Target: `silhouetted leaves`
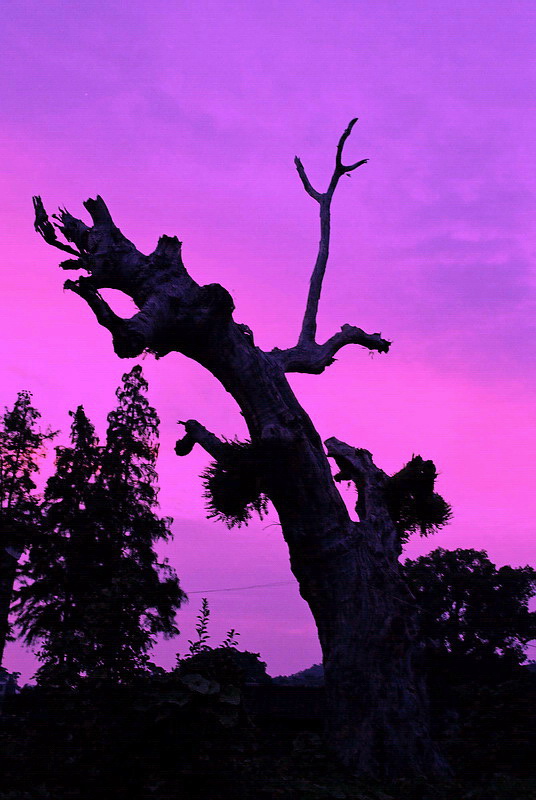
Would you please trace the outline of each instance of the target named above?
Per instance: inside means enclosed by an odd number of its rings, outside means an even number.
[[[9,614],[14,583],[17,571],[17,562],[24,549],[39,537],[41,512],[35,484],[33,478],[38,469],[38,460],[44,451],[44,443],[57,435],[49,429],[44,432],[38,428],[38,421],[41,415],[32,404],[32,394],[27,391],[20,391],[12,409],[6,408],[0,423],[0,666],[6,639],[10,638]]]
[[[521,567],[505,566],[498,568],[490,561],[486,552],[469,549],[446,550],[438,547],[432,553],[404,563],[404,572],[417,606],[422,637],[430,657],[437,663],[443,663],[446,669],[468,675],[472,668],[475,677],[484,682],[487,673],[505,668],[510,670],[525,660],[524,646],[536,636],[536,613],[528,610],[529,599],[536,594],[536,571],[529,566]]]
[[[208,517],[220,519],[230,528],[247,524],[254,512],[262,519],[267,510],[267,499],[263,493],[260,476],[261,472],[261,456],[259,446],[251,442],[225,442],[225,454],[206,469],[202,476],[205,487],[204,495],[207,500]]]
[[[434,463],[430,460],[425,461],[421,456],[415,456],[397,473],[388,479],[386,487],[387,500],[391,516],[396,526],[402,542],[406,542],[410,534],[418,530],[421,536],[426,536],[434,533],[450,521],[452,514],[451,506],[438,494],[434,490],[437,473]]]

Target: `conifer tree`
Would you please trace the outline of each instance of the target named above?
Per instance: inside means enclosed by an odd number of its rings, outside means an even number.
[[[39,500],[35,492],[36,486],[33,477],[38,470],[38,459],[43,453],[45,441],[56,435],[51,430],[41,431],[38,426],[40,414],[32,404],[32,394],[27,391],[20,391],[12,409],[6,408],[0,423],[0,666],[2,661],[5,644],[9,634],[9,614],[18,561],[24,549],[37,540],[40,520]]]
[[[18,613],[18,624],[27,643],[42,642],[39,657],[43,664],[37,674],[40,682],[52,682],[67,686],[75,686],[87,660],[87,653],[91,648],[91,637],[86,635],[92,621],[89,615],[90,600],[98,588],[95,571],[98,560],[98,525],[91,509],[101,448],[95,435],[94,428],[84,412],[83,406],[79,406],[75,412],[70,412],[73,419],[71,429],[71,447],[56,447],[56,470],[47,483],[44,500],[41,536],[33,545],[29,558],[22,571],[22,584],[18,591],[15,609]]]
[[[123,376],[123,384],[117,391],[118,405],[108,416],[107,437],[96,482],[96,515],[101,518],[102,597],[98,598],[95,614],[100,624],[95,632],[94,671],[116,681],[122,681],[144,668],[148,659],[147,654],[158,633],[170,638],[179,632],[174,623],[175,613],[186,597],[173,570],[169,566],[166,560],[159,562],[153,545],[171,538],[171,519],[159,517],[155,512],[158,494],[156,467],[159,418],[146,399],[147,383],[143,377],[141,368],[139,364]]]
[[[48,481],[45,497],[44,521],[45,533],[41,547],[33,550],[26,568],[27,581],[18,594],[19,625],[27,642],[41,641],[40,659],[43,663],[37,675],[39,682],[74,687],[85,677],[125,682],[144,669],[157,633],[171,636],[178,632],[174,624],[175,613],[185,598],[175,574],[166,562],[160,564],[153,548],[156,542],[170,538],[170,519],[157,517],[157,477],[155,469],[159,419],[144,395],[147,385],[138,366],[123,377],[123,386],[118,389],[118,407],[110,413],[106,444],[99,447],[93,428],[80,406],[73,416],[70,448],[57,448],[56,474]]]

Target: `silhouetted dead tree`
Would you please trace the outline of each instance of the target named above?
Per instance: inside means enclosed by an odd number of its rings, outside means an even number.
[[[341,348],[352,343],[385,354],[391,344],[378,333],[370,334],[349,323],[321,344],[316,341],[317,312],[329,251],[331,202],[340,178],[364,164],[364,160],[348,165],[343,162],[343,149],[355,123],[353,119],[338,142],[334,170],[326,192],[314,189],[299,158],[294,161],[305,190],[319,204],[321,236],[299,339],[293,347],[266,352],[255,345],[250,329],[233,320],[234,302],[228,291],[218,284],[199,286],[184,267],[178,238],[162,235],[153,253],[144,256],[117,228],[101,196],[84,204],[92,219],[91,227],[62,210],[51,224],[40,199],[35,197],[36,229],[48,243],[75,256],[59,265],[65,269],[85,269],[90,275],[64,284],[87,302],[100,324],[111,332],[116,355],[128,359],[149,351],[159,357],[176,350],[207,368],[235,399],[247,424],[252,445],[241,448],[250,470],[255,471],[257,497],[268,497],[276,508],[289,550],[292,570],[315,619],[323,653],[327,698],[327,741],[342,762],[358,773],[391,776],[440,773],[445,767],[430,738],[426,698],[413,666],[416,632],[410,597],[399,574],[400,536],[386,499],[387,476],[375,466],[369,453],[329,438],[326,453],[317,432],[288,384],[286,372],[322,373]],[[207,491],[241,493],[240,446],[221,440],[195,420],[189,420],[176,450],[184,456],[198,443],[216,462],[207,478]],[[335,459],[344,477],[354,481],[358,489],[360,521],[352,521],[333,479],[327,456]],[[132,298],[139,310],[131,319],[117,316],[98,292],[104,287],[120,290]],[[242,503],[252,502],[249,488]],[[57,240],[58,229],[69,244]]]

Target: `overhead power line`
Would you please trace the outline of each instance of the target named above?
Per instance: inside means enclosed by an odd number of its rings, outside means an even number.
[[[217,592],[221,592],[240,591],[257,588],[271,587],[294,584],[297,582],[295,581],[280,581],[282,582],[277,582],[236,587],[229,587],[216,589],[196,590],[187,592],[188,595],[195,594],[205,594]]]

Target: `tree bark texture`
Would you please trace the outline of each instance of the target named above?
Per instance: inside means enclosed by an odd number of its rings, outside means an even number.
[[[295,162],[305,190],[320,205],[320,244],[309,291],[301,334],[295,347],[266,352],[255,346],[250,328],[233,321],[234,301],[218,283],[200,287],[187,272],[181,257],[181,243],[174,237],[162,236],[154,252],[146,257],[120,233],[101,197],[84,203],[93,221],[90,227],[63,210],[52,225],[39,198],[35,198],[36,228],[46,241],[75,257],[61,264],[64,269],[85,269],[90,275],[64,284],[87,301],[99,323],[111,331],[115,353],[124,359],[149,351],[160,357],[175,350],[205,366],[234,398],[243,415],[259,458],[260,485],[277,510],[289,552],[292,571],[317,625],[324,661],[328,712],[326,721],[327,741],[341,762],[358,774],[394,776],[441,773],[445,766],[430,738],[425,693],[412,665],[417,637],[410,598],[399,573],[400,543],[382,491],[386,475],[373,464],[370,454],[333,439],[327,440],[327,453],[314,426],[288,384],[286,372],[320,373],[333,362],[335,353],[346,344],[356,344],[378,352],[387,352],[391,342],[347,323],[324,343],[316,343],[316,316],[329,249],[331,199],[340,177],[363,165],[364,160],[350,166],[342,164],[342,150],[356,120],[352,121],[338,143],[334,173],[326,193],[317,192],[312,186],[299,159]],[[193,419],[185,424],[186,435],[177,443],[177,454],[185,455],[198,443],[218,461],[224,443]],[[355,482],[359,491],[359,522],[352,521],[334,481],[327,456],[335,458],[342,474]],[[132,298],[139,310],[130,320],[117,317],[98,292],[104,286],[121,290]],[[58,228],[69,244],[57,240]]]

